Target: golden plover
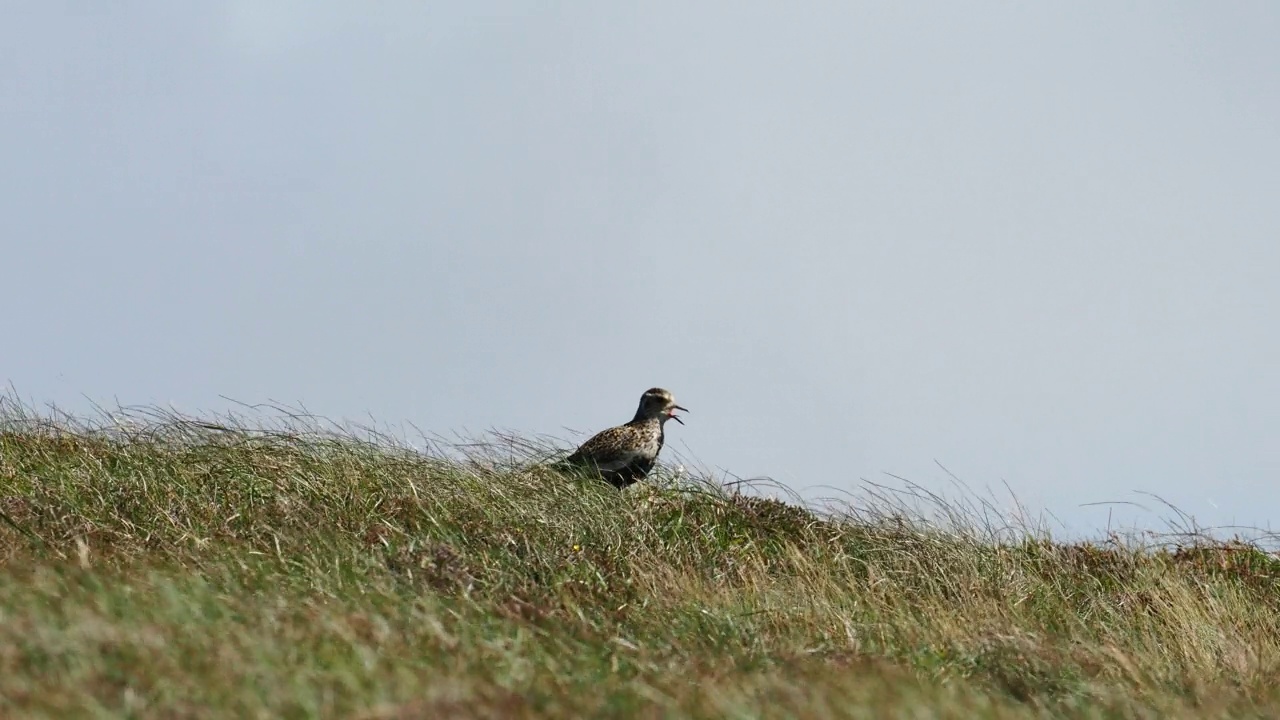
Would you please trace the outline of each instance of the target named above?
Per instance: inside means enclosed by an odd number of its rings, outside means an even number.
[[[603,479],[619,489],[623,489],[646,477],[654,466],[664,441],[663,425],[671,418],[683,425],[682,421],[674,412],[678,410],[688,412],[686,408],[676,404],[671,393],[663,388],[651,388],[643,394],[634,418],[628,423],[599,432],[584,443],[572,454],[557,464],[563,468],[582,468],[597,471]]]

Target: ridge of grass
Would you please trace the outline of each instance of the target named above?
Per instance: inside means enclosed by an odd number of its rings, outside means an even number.
[[[96,424],[63,415],[42,416],[11,403],[0,403],[0,715],[7,717],[812,717],[817,718],[1280,717],[1280,561],[1252,544],[1190,537],[1175,546],[1154,547],[1114,536],[1095,543],[1059,544],[1043,533],[992,527],[952,508],[952,522],[938,525],[891,506],[823,515],[787,502],[730,491],[707,477],[676,477],[669,470],[625,492],[540,467],[547,445],[514,437],[463,446],[433,442],[425,452],[368,434],[319,429],[296,418],[275,428],[229,419],[210,423],[142,408]]]

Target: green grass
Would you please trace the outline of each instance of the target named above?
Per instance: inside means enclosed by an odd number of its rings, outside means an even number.
[[[1280,716],[1280,562],[1247,544],[1199,542],[1184,548],[1147,548],[1116,540],[1065,546],[1037,532],[1012,532],[957,510],[948,524],[929,524],[891,507],[821,518],[791,504],[728,492],[708,479],[661,477],[625,492],[538,468],[536,444],[507,439],[487,447],[411,449],[293,425],[258,431],[238,420],[212,424],[134,411],[129,422],[95,426],[66,416],[38,416],[9,402],[0,425],[0,717],[328,718],[540,717],[1191,718]]]

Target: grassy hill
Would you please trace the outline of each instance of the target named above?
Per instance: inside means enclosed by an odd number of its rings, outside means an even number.
[[[887,510],[820,518],[791,504],[730,493],[709,480],[660,478],[626,492],[541,470],[529,459],[538,449],[522,443],[425,452],[287,425],[264,431],[136,412],[129,422],[97,428],[71,418],[38,417],[9,403],[0,426],[0,716],[201,718],[696,717],[1022,718],[1027,717],[1279,717],[1280,708],[1280,562],[1248,545],[1201,542],[1184,548],[1141,548],[1112,538],[1098,544],[1064,545],[1030,534],[1011,540],[980,523],[933,526]]]

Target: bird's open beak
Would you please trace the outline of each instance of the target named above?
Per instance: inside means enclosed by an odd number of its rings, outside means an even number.
[[[678,405],[673,405],[668,412],[669,418],[676,421],[682,425],[684,424],[682,420],[679,416],[675,415],[675,411],[678,410],[685,412],[690,412],[685,408]]]

